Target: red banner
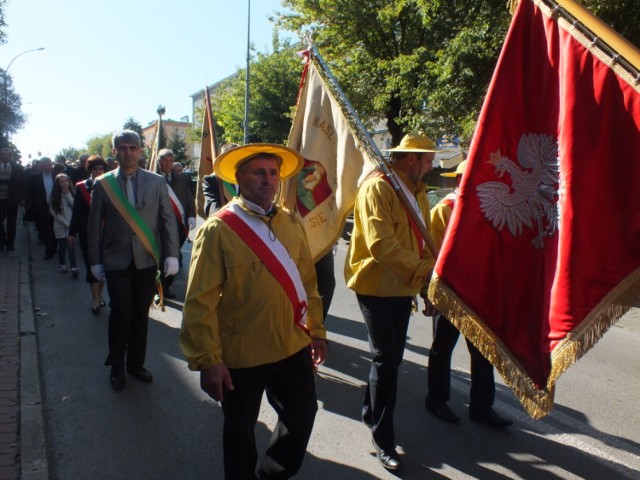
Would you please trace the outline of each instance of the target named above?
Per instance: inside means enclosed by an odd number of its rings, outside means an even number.
[[[519,5],[508,34],[483,107],[469,153],[469,162],[436,268],[429,294],[437,307],[472,341],[495,366],[531,416],[538,419],[552,410],[554,381],[598,340],[640,297],[640,165],[640,91],[629,73],[607,61],[605,52],[561,16],[554,13],[541,1],[522,0]]]

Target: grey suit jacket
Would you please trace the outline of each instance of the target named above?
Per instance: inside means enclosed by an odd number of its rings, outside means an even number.
[[[87,227],[89,260],[91,265],[103,264],[106,270],[125,270],[133,258],[137,270],[155,266],[155,262],[138,237],[118,211],[104,190],[103,183],[105,176],[113,172],[119,186],[123,187],[123,179],[119,168],[114,171],[97,178],[92,191],[92,199]],[[171,207],[166,183],[163,177],[142,169],[137,170],[137,199],[135,208],[155,236],[162,258],[179,256],[179,246],[176,219]]]

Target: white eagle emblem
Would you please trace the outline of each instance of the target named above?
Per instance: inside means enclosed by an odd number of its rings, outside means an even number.
[[[524,134],[520,139],[517,150],[519,165],[501,154],[499,149],[491,154],[488,162],[493,165],[499,178],[508,172],[512,185],[498,181],[485,182],[476,188],[480,202],[480,207],[485,216],[498,231],[502,230],[506,225],[513,236],[523,233],[523,226],[533,229],[536,223],[537,234],[531,245],[539,249],[544,247],[544,238],[553,235],[557,230],[559,221],[557,204],[559,183],[558,150],[557,142],[553,136],[541,134]]]

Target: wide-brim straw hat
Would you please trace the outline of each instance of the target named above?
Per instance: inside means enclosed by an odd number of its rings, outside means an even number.
[[[304,159],[300,153],[290,148],[279,144],[261,143],[254,143],[232,148],[220,154],[215,160],[213,165],[214,173],[223,180],[232,183],[236,183],[236,172],[239,165],[254,158],[259,154],[264,153],[273,154],[279,158],[280,178],[284,180],[297,174],[302,168],[304,164]]]
[[[397,147],[386,150],[392,152],[417,152],[421,153],[426,152],[440,152],[433,140],[424,134],[419,132],[411,132],[403,137],[400,143]]]
[[[440,176],[445,177],[449,177],[454,178],[458,176],[459,175],[463,175],[465,168],[466,168],[467,160],[464,160],[458,164],[456,168],[455,172],[449,172],[441,173]]]

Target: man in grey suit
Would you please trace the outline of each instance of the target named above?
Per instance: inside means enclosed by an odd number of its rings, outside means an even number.
[[[88,248],[92,274],[97,278],[106,278],[110,302],[110,310],[108,333],[109,353],[105,365],[111,365],[110,380],[113,390],[122,390],[126,383],[125,370],[141,382],[152,382],[152,374],[144,367],[146,352],[149,308],[153,299],[156,275],[161,257],[165,259],[163,268],[165,275],[175,275],[178,270],[179,246],[175,216],[171,207],[166,182],[161,176],[138,167],[138,160],[141,155],[140,137],[133,130],[124,130],[115,134],[113,138],[113,150],[119,165],[117,169],[97,178],[92,191],[92,199],[88,223]]]

